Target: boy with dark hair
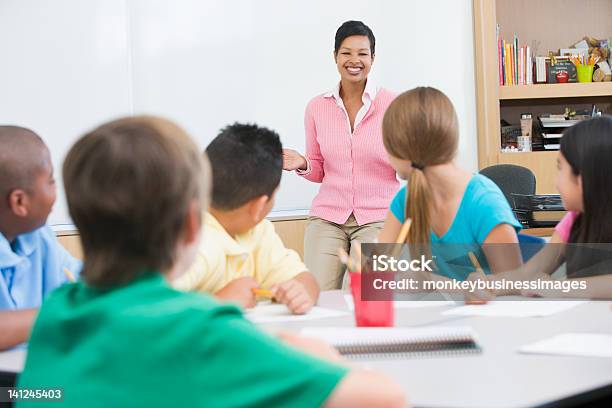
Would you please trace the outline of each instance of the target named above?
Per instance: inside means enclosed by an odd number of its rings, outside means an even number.
[[[285,247],[270,221],[264,218],[274,206],[274,198],[280,182],[282,170],[282,147],[278,134],[264,127],[236,123],[223,129],[206,149],[213,171],[212,205],[205,217],[207,240],[200,248],[195,264],[184,276],[175,283],[177,288],[212,293],[219,299],[236,302],[244,307],[253,307],[257,301],[253,289],[260,288],[271,290],[276,300],[286,305],[292,313],[305,314],[316,302],[319,292],[317,283],[296,252]]]
[[[64,268],[68,269],[73,275],[77,275],[81,267],[80,262],[73,258],[57,241],[54,234],[45,224],[56,198],[55,184],[49,151],[41,138],[31,130],[16,126],[0,126],[0,343],[0,350],[12,347],[27,341],[37,310],[44,297],[67,280]]]
[[[84,253],[82,281],[57,289],[43,304],[32,334],[25,369],[17,381],[20,388],[62,388],[62,407],[164,407],[168,406],[261,407],[317,407],[324,404],[329,407],[399,407],[405,404],[402,390],[386,377],[374,372],[343,367],[319,358],[337,359],[337,354],[323,343],[291,335],[284,337],[291,347],[264,333],[243,317],[239,309],[231,305],[221,305],[211,297],[174,290],[166,281],[181,275],[192,262],[199,245],[202,212],[207,206],[210,171],[194,143],[184,131],[170,121],[153,117],[132,117],[107,123],[84,136],[69,151],[64,164],[64,180],[70,214],[81,234]],[[25,400],[17,403],[17,407],[38,406],[40,401]],[[304,354],[295,348],[306,350],[320,358]]]

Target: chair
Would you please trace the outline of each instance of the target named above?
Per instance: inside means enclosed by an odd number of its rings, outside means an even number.
[[[538,252],[543,248],[546,242],[544,238],[529,235],[525,234],[518,234],[519,245],[523,262],[526,262]]]
[[[536,188],[536,179],[534,174],[530,169],[520,166],[508,164],[501,164],[499,165],[494,165],[483,169],[479,172],[493,181],[500,189],[509,203],[511,208],[515,209],[514,201],[512,197],[511,193],[520,194],[531,195],[535,194]]]

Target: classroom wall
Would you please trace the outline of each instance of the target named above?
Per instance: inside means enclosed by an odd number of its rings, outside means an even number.
[[[359,18],[371,26],[377,38],[376,58],[372,74],[377,83],[397,92],[419,85],[435,86],[447,93],[456,105],[461,127],[461,137],[458,161],[470,170],[476,170],[477,163],[472,10],[470,0],[395,1],[347,0],[236,0],[232,1],[168,0],[3,0],[0,4],[0,122],[29,126],[40,133],[50,147],[58,176],[58,201],[49,219],[51,224],[70,223],[59,175],[64,154],[78,136],[95,125],[117,116],[141,113],[162,114],[178,121],[205,147],[221,127],[234,121],[254,121],[278,130],[285,146],[304,150],[303,111],[309,99],[332,88],[339,79],[332,57],[334,32],[342,21]],[[287,173],[283,177],[275,210],[306,210],[319,186]]]
[[[304,235],[307,222],[306,219],[296,219],[294,220],[286,220],[272,221],[275,230],[287,248],[295,250],[302,260],[304,253]],[[60,232],[58,235],[58,241],[73,256],[78,259],[83,259],[83,251],[80,236],[75,232]]]

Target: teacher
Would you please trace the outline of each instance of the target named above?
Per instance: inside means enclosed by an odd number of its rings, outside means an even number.
[[[338,257],[338,248],[342,248],[355,257],[354,242],[374,242],[381,229],[391,201],[399,186],[395,171],[390,164],[382,140],[382,122],[385,111],[394,98],[394,94],[385,89],[378,89],[368,77],[375,57],[375,38],[371,29],[361,21],[346,21],[336,31],[333,56],[340,76],[340,82],[333,90],[312,99],[306,107],[305,116],[306,152],[305,156],[292,149],[283,149],[283,170],[292,171],[310,181],[322,184],[312,204],[305,234],[305,264],[315,276],[322,290],[339,289],[342,284],[344,269]]]

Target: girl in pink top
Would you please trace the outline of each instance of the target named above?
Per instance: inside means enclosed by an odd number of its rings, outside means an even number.
[[[375,39],[371,29],[359,21],[346,21],[335,33],[334,58],[341,78],[337,88],[327,93],[313,98],[307,106],[305,114],[306,154],[302,155],[295,150],[284,149],[284,169],[290,171],[296,170],[299,175],[310,181],[322,184],[312,204],[305,236],[305,264],[317,278],[322,290],[339,288],[342,281],[343,269],[337,255],[339,247],[353,253],[353,241],[372,242],[381,228],[390,202],[399,187],[395,172],[389,162],[382,140],[382,117],[395,95],[384,89],[377,89],[368,77],[374,59]]]
[[[549,275],[555,271],[564,261],[567,265],[567,279],[579,279],[584,282],[582,287],[565,292],[557,290],[530,290],[522,293],[534,296],[602,298],[607,299],[612,298],[612,116],[605,116],[583,121],[566,130],[561,139],[560,152],[557,160],[558,168],[556,187],[568,212],[556,227],[549,244],[518,271],[497,275],[496,279],[510,278],[517,279],[550,279]]]

